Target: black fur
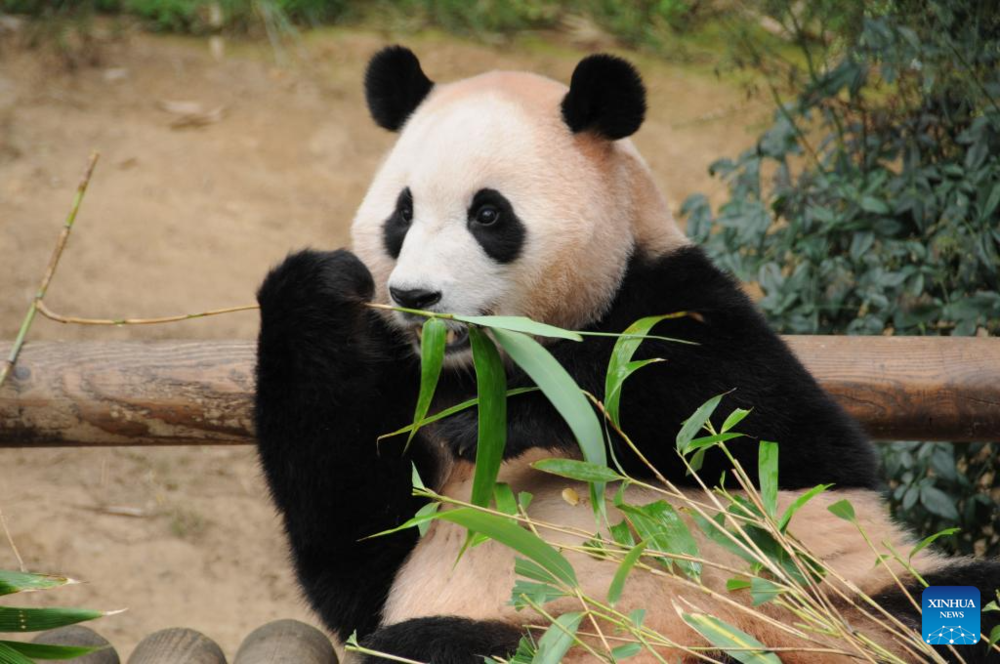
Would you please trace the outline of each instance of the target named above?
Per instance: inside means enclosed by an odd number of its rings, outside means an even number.
[[[368,649],[408,659],[436,664],[482,664],[484,657],[497,656],[508,658],[517,648],[522,632],[509,624],[489,621],[477,621],[459,617],[445,616],[415,619],[380,629],[363,641],[362,645]],[[364,659],[365,664],[389,661],[381,658],[371,656]]]
[[[510,201],[498,191],[491,189],[481,189],[475,195],[468,211],[468,226],[469,230],[485,251],[492,259],[500,263],[510,263],[520,256],[526,237],[526,227],[517,216]],[[496,220],[487,226],[477,222],[477,213],[485,206],[492,206],[498,213]]]
[[[570,89],[562,101],[562,116],[573,133],[591,131],[611,140],[624,138],[636,132],[643,122],[646,110],[646,92],[640,75],[630,63],[620,58],[605,54],[596,54],[585,58],[577,65],[571,79]]]
[[[398,45],[384,48],[374,55],[367,66],[364,83],[367,103],[372,117],[378,125],[390,131],[398,131],[431,90],[434,84],[424,73],[415,54],[407,48]]]
[[[1000,562],[978,560],[954,565],[923,576],[929,586],[972,586],[980,590],[980,609],[996,598],[996,593],[1000,588]],[[921,614],[898,587],[894,586],[879,594],[872,597],[877,603],[909,627],[919,631],[921,627]],[[953,646],[962,659],[958,659],[947,646],[933,646],[948,663],[963,661],[969,664],[1000,664],[1000,653],[988,648],[985,640],[981,640],[978,644]],[[1000,612],[981,612],[981,632],[987,635],[1000,623]],[[913,579],[907,585],[907,590],[917,604],[921,604],[921,596],[924,586]]]
[[[268,275],[258,294],[262,314],[258,353],[256,423],[260,454],[273,497],[284,518],[298,576],[314,608],[342,639],[355,630],[363,637],[374,632],[395,573],[416,541],[415,529],[372,540],[359,539],[402,522],[422,505],[411,494],[411,460],[425,479],[438,477],[423,431],[404,455],[402,436],[375,444],[377,436],[406,424],[412,417],[420,370],[409,343],[362,304],[374,290],[369,270],[348,251],[294,253]],[[861,431],[822,391],[756,311],[733,280],[716,269],[698,248],[687,248],[655,261],[636,256],[611,311],[592,329],[620,331],[640,317],[683,310],[699,312],[700,317],[661,323],[656,332],[700,342],[695,346],[649,341],[640,348],[640,357],[663,357],[669,361],[642,368],[626,384],[621,410],[624,427],[662,473],[678,482],[689,482],[673,452],[673,438],[682,421],[710,396],[735,388],[717,414],[717,424],[735,406],[757,408],[739,427],[749,434],[781,442],[781,482],[786,489],[833,482],[840,486],[875,487],[877,463]],[[510,399],[508,457],[540,443],[573,448],[568,430],[543,397],[531,393]],[[582,387],[600,395],[612,341],[592,338],[582,343],[561,341],[549,347]],[[438,428],[458,450],[475,446],[475,413],[468,413],[444,420]],[[438,389],[444,401],[464,400],[476,394],[468,371],[445,371]],[[747,439],[729,445],[751,475],[756,467],[756,443]],[[721,459],[708,455],[703,470],[709,480],[725,467]],[[645,469],[622,448],[616,452],[631,471],[641,475]],[[510,386],[528,383],[521,371],[511,370]]]
[[[756,475],[758,439],[780,442],[779,477],[783,489],[796,489],[832,481],[838,487],[878,488],[878,462],[861,429],[823,391],[764,320],[733,279],[716,268],[699,248],[689,247],[657,260],[634,257],[612,310],[591,329],[618,333],[640,317],[681,311],[696,312],[698,316],[665,321],[654,327],[654,334],[698,342],[693,346],[649,339],[640,347],[635,359],[658,357],[667,361],[642,368],[626,381],[621,400],[622,428],[665,477],[681,485],[693,482],[676,456],[674,440],[684,420],[709,397],[732,390],[712,418],[717,427],[737,407],[755,409],[737,428],[753,438],[734,440],[727,446],[752,477]],[[553,448],[577,449],[569,429],[544,396],[534,393],[513,397],[508,404],[507,458],[515,457],[544,440]],[[590,339],[582,343],[560,342],[548,347],[583,389],[601,395],[613,339]],[[437,431],[461,457],[474,458],[477,414],[471,409],[440,422]],[[720,452],[708,452],[700,475],[710,483],[731,466]],[[614,452],[632,474],[648,477],[649,471],[627,447],[618,444]],[[522,372],[514,369],[507,383],[512,387],[532,384]]]
[[[392,214],[385,222],[383,228],[383,243],[387,253],[394,259],[398,258],[407,234],[411,226],[412,222],[414,201],[410,189],[407,187],[398,195],[395,208]]]
[[[350,252],[303,252],[291,255],[267,276],[257,295],[261,308],[255,416],[260,456],[274,501],[283,516],[298,577],[311,603],[325,622],[345,640],[355,628],[362,635],[374,630],[392,578],[418,537],[412,530],[365,542],[358,539],[394,526],[409,518],[422,504],[411,496],[411,457],[424,466],[419,445],[404,457],[401,439],[385,440],[377,450],[376,437],[411,420],[414,406],[413,386],[420,372],[410,350],[362,302],[371,298],[374,286],[368,269]]]

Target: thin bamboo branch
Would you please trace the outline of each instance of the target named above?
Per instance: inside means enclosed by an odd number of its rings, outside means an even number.
[[[51,282],[76,219],[77,214],[89,184],[94,169],[99,158],[99,152],[93,151],[77,188],[71,208],[35,295],[23,320],[17,336],[8,356],[0,368],[0,385],[2,385],[13,368],[38,310],[38,305],[44,297]]]
[[[140,325],[147,325],[168,323],[251,310],[259,309],[259,305],[242,305],[206,311],[195,313],[153,318],[134,318],[112,319],[83,318],[58,314],[47,307],[43,300],[36,300],[36,307],[38,312],[48,319],[65,324],[109,326]]]

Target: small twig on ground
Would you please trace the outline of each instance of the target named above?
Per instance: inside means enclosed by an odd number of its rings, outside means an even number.
[[[78,186],[72,206],[35,296],[32,301],[13,344],[9,355],[0,368],[0,387],[14,366],[32,323],[41,301],[44,297],[52,279],[76,218],[81,203],[90,181],[95,166],[100,155],[96,151],[91,154],[86,168]]]
[[[27,572],[27,569],[19,552],[16,546],[7,524],[4,514],[0,508],[0,525],[3,529],[12,550],[17,561],[21,572]]]

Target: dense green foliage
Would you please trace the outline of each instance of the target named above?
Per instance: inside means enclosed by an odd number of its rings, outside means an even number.
[[[568,15],[585,16],[627,45],[661,47],[673,30],[685,27],[705,12],[692,0],[637,0],[621,3],[610,0],[449,0],[0,0],[0,11],[41,16],[86,11],[130,14],[141,18],[154,30],[201,33],[212,29],[210,5],[217,5],[222,11],[222,24],[228,28],[242,30],[278,14],[294,23],[310,25],[352,21],[369,17],[376,17],[412,27],[436,26],[458,34],[503,34],[528,29],[553,28]]]
[[[756,282],[763,293],[760,305],[776,328],[792,333],[973,335],[1000,333],[1000,15],[976,0],[916,2],[893,0],[864,9],[860,3],[815,4],[813,17],[794,14],[795,3],[771,2],[771,9],[802,49],[802,65],[782,68],[750,45],[741,59],[772,75],[782,70],[794,95],[786,103],[777,84],[770,89],[779,103],[773,124],[752,148],[734,160],[720,159],[711,169],[729,183],[729,198],[714,215],[704,196],[690,197],[683,206],[691,236],[706,246],[716,261],[746,281]],[[952,549],[980,554],[1000,552],[1000,512],[992,495],[1000,446],[889,446],[884,453],[896,513],[926,533],[959,524],[964,534],[945,543]],[[839,26],[839,32],[814,38],[817,27]]]

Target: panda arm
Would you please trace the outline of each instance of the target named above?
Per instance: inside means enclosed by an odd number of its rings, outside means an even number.
[[[410,420],[414,402],[406,389],[417,385],[417,370],[381,319],[364,306],[374,289],[367,268],[350,252],[304,252],[291,255],[267,276],[258,294],[261,310],[255,415],[259,454],[274,501],[283,517],[298,577],[312,605],[334,631],[343,639],[356,629],[361,636],[374,630],[394,575],[417,539],[414,529],[362,542],[363,537],[394,527],[413,515],[421,503],[411,495],[411,460],[430,473],[426,460],[414,456],[422,448],[416,440],[407,456],[395,438],[376,446],[376,437]]]

